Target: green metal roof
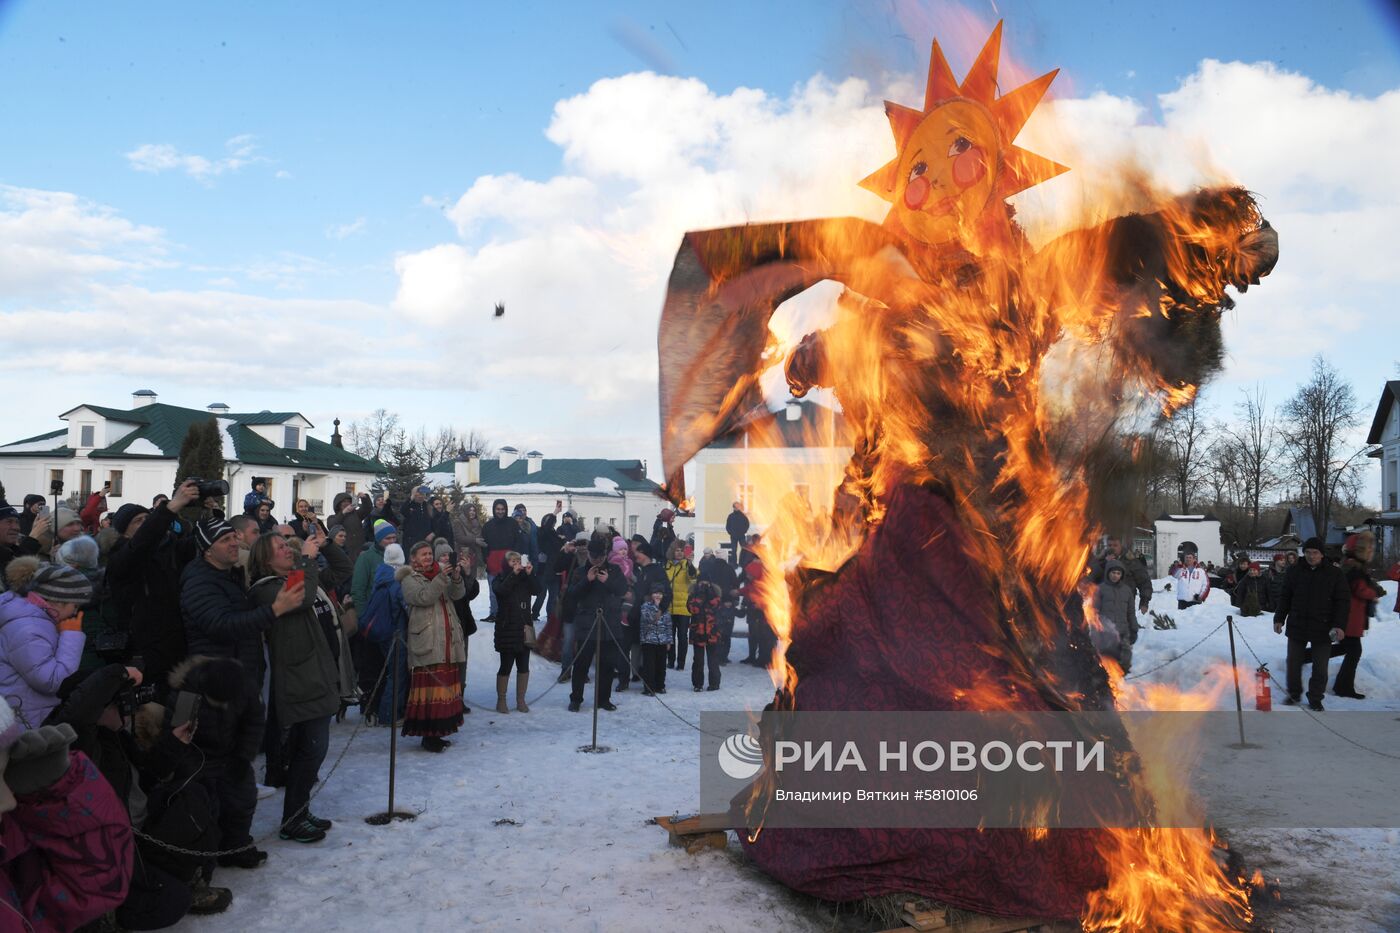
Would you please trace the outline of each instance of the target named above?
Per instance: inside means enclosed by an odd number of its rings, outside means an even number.
[[[498,459],[481,459],[480,464],[480,482],[476,485],[488,487],[527,484],[549,485],[573,489],[591,489],[596,487],[595,478],[602,478],[617,483],[619,490],[654,493],[660,490],[658,484],[646,478],[644,466],[640,460],[617,460],[582,458],[555,458],[543,457],[540,470],[528,474],[528,461],[523,457],[501,470]],[[454,472],[456,460],[447,460],[428,469],[427,473],[450,474]]]
[[[106,448],[91,450],[88,455],[91,459],[177,459],[183,441],[191,426],[214,418],[235,423],[229,432],[239,462],[260,466],[280,466],[303,470],[339,470],[376,474],[385,472],[383,465],[309,436],[305,437],[307,450],[286,450],[256,434],[248,425],[275,425],[300,416],[297,412],[240,414],[217,414],[204,410],[157,403],[132,410],[114,409],[92,405],[76,406],[90,410],[108,419],[142,426]],[[24,452],[0,452],[0,456],[72,456],[73,452],[65,447],[52,451]],[[133,453],[128,449],[141,439],[157,447],[160,453]],[[67,435],[67,429],[12,443],[17,444]]]

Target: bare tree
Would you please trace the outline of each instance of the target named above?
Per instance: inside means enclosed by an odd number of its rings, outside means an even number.
[[[1243,390],[1243,400],[1235,405],[1237,418],[1233,425],[1221,425],[1221,440],[1228,449],[1227,458],[1239,487],[1236,503],[1249,514],[1248,539],[1252,543],[1258,536],[1262,499],[1281,484],[1275,465],[1280,451],[1277,419],[1268,413],[1266,396],[1262,388],[1256,385],[1253,390]]]
[[[1168,486],[1177,500],[1178,513],[1188,513],[1196,487],[1206,473],[1208,466],[1206,455],[1208,444],[1207,410],[1198,397],[1189,404],[1179,409],[1157,429],[1155,441],[1164,459],[1163,468]]]
[[[346,442],[354,453],[360,456],[377,460],[387,452],[399,430],[399,416],[380,408],[361,421],[352,421],[348,426],[345,433]]]
[[[1353,387],[1319,354],[1313,360],[1311,379],[1300,387],[1281,409],[1284,426],[1282,442],[1292,480],[1299,485],[1301,496],[1312,514],[1318,534],[1325,534],[1334,508],[1359,482],[1360,458],[1369,448],[1365,447],[1348,455],[1344,439],[1347,431],[1359,423],[1359,406]]]

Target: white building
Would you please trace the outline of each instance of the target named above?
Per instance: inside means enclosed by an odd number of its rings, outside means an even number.
[[[1155,573],[1162,577],[1181,552],[1195,551],[1201,564],[1209,562],[1222,567],[1226,561],[1225,549],[1220,536],[1220,522],[1212,515],[1173,515],[1165,513],[1154,521],[1155,555]]]
[[[729,539],[725,526],[734,502],[739,502],[751,524],[750,532],[761,534],[780,497],[793,492],[814,508],[829,508],[834,491],[840,484],[853,449],[841,442],[845,429],[842,414],[810,400],[788,402],[784,409],[712,442],[693,457],[694,482],[695,546],[698,553],[706,547],[729,548]]]
[[[1384,558],[1394,555],[1400,540],[1397,536],[1400,531],[1400,405],[1395,404],[1400,398],[1400,381],[1388,381],[1381,395],[1367,439],[1368,444],[1381,446],[1369,455],[1378,460],[1381,471],[1381,490],[1380,517],[1371,521],[1377,526],[1379,551]]]
[[[480,499],[484,518],[489,516],[493,499],[505,498],[512,510],[518,504],[525,504],[529,516],[537,523],[559,503],[564,510],[574,510],[582,530],[611,526],[629,538],[639,533],[649,538],[657,515],[671,505],[662,497],[660,486],[646,477],[645,464],[640,460],[546,458],[536,449],[521,455],[517,448],[506,446],[493,458],[484,460],[474,452],[462,452],[457,458],[431,466],[425,474],[426,483],[442,490],[456,483],[468,495]],[[676,534],[683,539],[690,531],[686,518],[675,521]]]
[[[157,494],[169,495],[175,486],[179,449],[190,426],[213,417],[219,422],[224,446],[225,470],[222,477],[230,482],[229,514],[241,513],[243,497],[255,476],[268,479],[267,495],[275,501],[274,515],[289,518],[296,498],[306,498],[323,515],[336,493],[367,491],[383,467],[339,447],[338,423],[331,444],[308,436],[313,425],[297,412],[232,413],[226,404],[214,403],[202,411],[160,403],[153,391],[134,392],[129,410],[84,404],[57,416],[68,424],[62,429],[0,446],[0,481],[16,504],[28,493],[48,495],[52,479],[63,479],[65,497],[76,495],[79,502],[110,481],[109,506],[112,511],[129,501],[148,507]]]

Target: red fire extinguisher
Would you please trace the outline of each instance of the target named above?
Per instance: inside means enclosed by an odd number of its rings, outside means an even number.
[[[1255,698],[1256,710],[1267,712],[1272,710],[1271,679],[1267,664],[1263,664],[1256,670],[1256,694]]]

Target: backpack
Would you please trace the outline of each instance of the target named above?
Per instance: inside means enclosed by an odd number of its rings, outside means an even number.
[[[359,634],[372,644],[383,645],[391,641],[394,635],[394,611],[392,595],[392,580],[381,583],[376,583],[367,604],[359,614]]]

